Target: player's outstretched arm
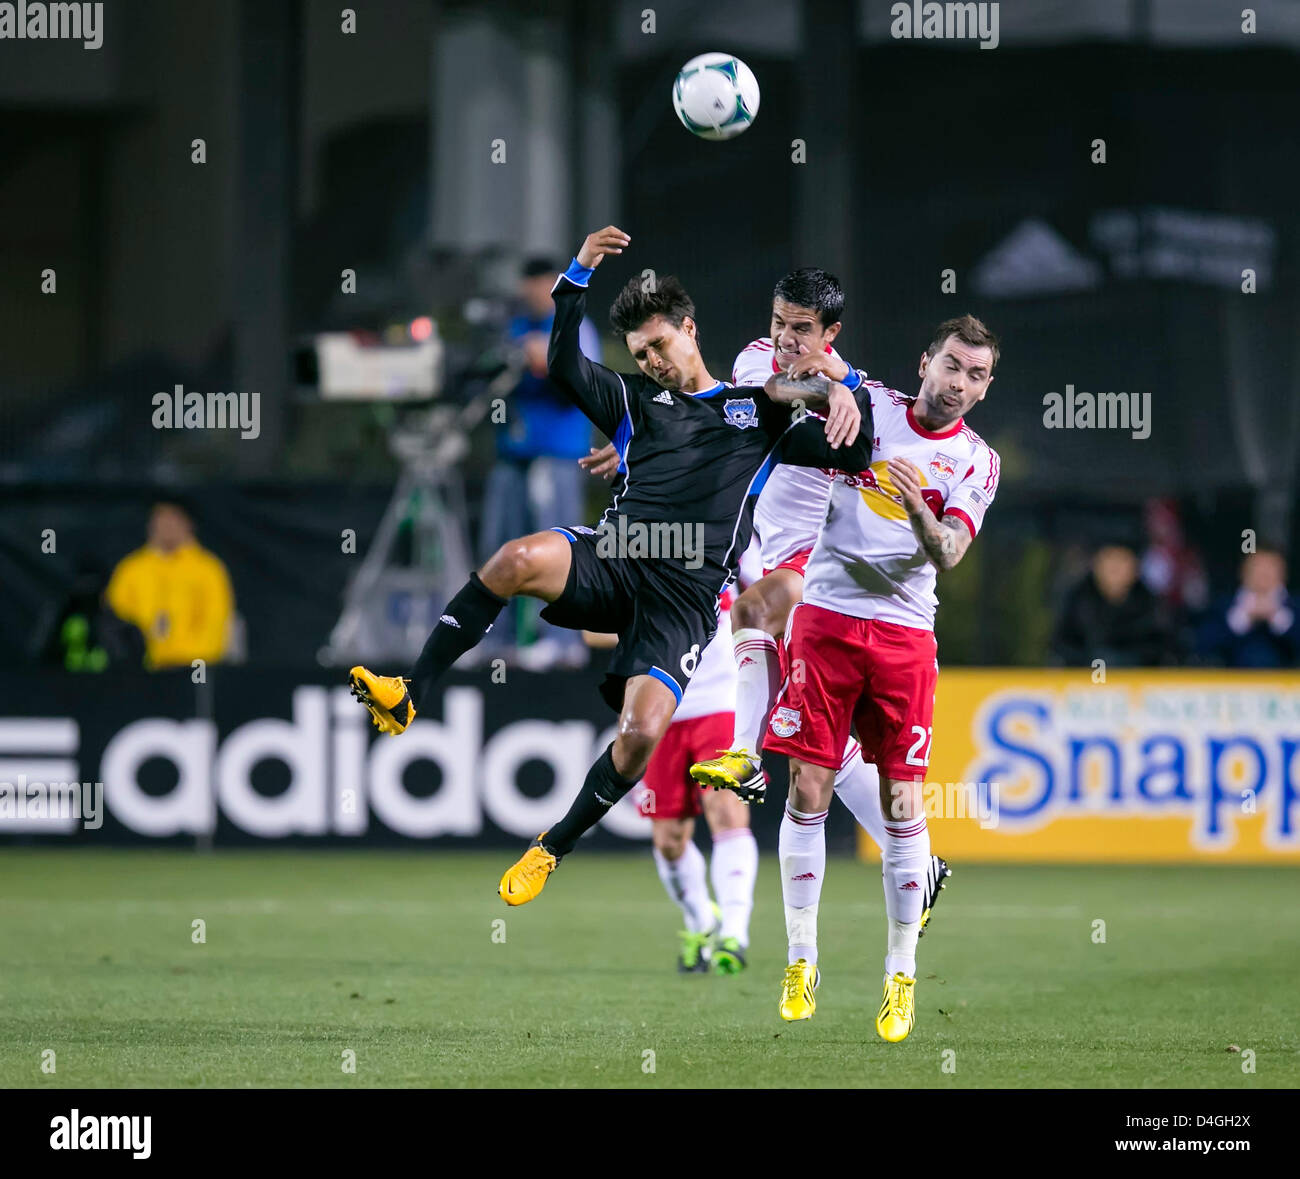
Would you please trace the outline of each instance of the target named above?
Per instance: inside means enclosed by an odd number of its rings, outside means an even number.
[[[889,477],[902,498],[912,528],[931,562],[940,570],[950,570],[961,560],[974,538],[967,526],[957,515],[937,519],[922,497],[919,471],[909,460],[894,457],[886,464]]]
[[[770,436],[780,443],[780,461],[790,464],[857,471],[867,468],[871,463],[873,439],[871,401],[863,383],[853,392],[832,381],[827,402],[826,417],[792,415],[788,406],[778,404],[763,396],[758,399],[763,410],[760,416]]]
[[[580,350],[580,330],[585,310],[586,289],[594,269],[607,254],[619,254],[631,239],[622,231],[611,226],[588,235],[574,260],[558,280],[552,292],[555,314],[547,356],[548,374],[557,387],[570,397],[599,429],[612,438],[626,413],[623,382],[616,373],[587,359]]]

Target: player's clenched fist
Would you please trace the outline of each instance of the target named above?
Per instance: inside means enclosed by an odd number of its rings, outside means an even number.
[[[621,254],[630,241],[630,237],[617,227],[609,226],[588,235],[577,255],[577,260],[584,268],[595,268],[604,256],[610,254]]]

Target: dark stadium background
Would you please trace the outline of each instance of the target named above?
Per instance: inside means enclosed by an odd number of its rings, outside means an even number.
[[[941,585],[940,648],[945,665],[1043,666],[1054,612],[1092,545],[1119,535],[1140,549],[1147,500],[1172,500],[1218,594],[1234,587],[1243,527],[1297,552],[1296,474],[1300,451],[1300,139],[1300,11],[1282,0],[1257,5],[1259,32],[1242,34],[1240,6],[1207,0],[1086,0],[1066,6],[1004,1],[999,46],[891,40],[887,3],[657,3],[655,33],[641,32],[643,3],[356,3],[357,33],[341,36],[339,4],[136,0],[105,5],[105,46],[0,43],[0,585],[4,706],[15,716],[64,714],[123,724],[149,700],[158,716],[233,716],[262,691],[267,715],[288,716],[291,684],[333,682],[317,661],[359,557],[339,552],[339,529],[355,528],[364,554],[397,477],[385,439],[400,410],[388,405],[322,403],[302,362],[306,342],[319,330],[374,330],[432,313],[447,345],[444,400],[464,399],[492,339],[465,314],[473,299],[504,307],[519,262],[538,251],[568,259],[588,230],[613,222],[632,233],[633,251],[603,267],[593,288],[592,315],[642,266],[679,274],[697,302],[706,357],[718,373],[765,325],[772,280],[792,266],[818,264],[839,274],[848,295],[842,351],[907,393],[931,326],[966,309],[983,315],[1005,343],[995,385],[971,422],[1003,455],[1001,494],[970,560]],[[86,568],[104,571],[141,541],[149,504],[179,498],[230,571],[247,635],[247,660],[197,691],[184,673],[71,678],[38,664],[42,620]],[[697,142],[675,121],[668,95],[674,73],[689,56],[718,48],[743,56],[761,81],[763,103],[754,127],[732,143]],[[1065,387],[1150,392],[1154,425],[1148,440],[1118,445],[1114,431],[1044,431],[1042,396]],[[261,437],[150,428],[150,397],[180,382],[190,391],[260,390]],[[981,294],[972,275],[1028,220],[1046,224],[1067,258],[1095,276],[1088,290],[1033,289],[1057,256],[1030,253],[1006,263],[1029,285],[1020,294]],[[464,468],[472,538],[493,433],[480,425]],[[1104,242],[1099,219],[1118,214],[1136,227],[1137,271],[1127,273]],[[1159,240],[1160,209],[1214,216],[1207,240]],[[1210,257],[1218,277],[1159,273],[1162,250],[1192,270]],[[595,673],[557,673],[534,690],[577,692]],[[1237,224],[1266,244],[1246,249],[1212,237]],[[516,163],[493,167],[486,140],[500,134]],[[276,765],[259,767],[258,787],[274,793],[285,776]],[[1258,294],[1221,276],[1257,268]],[[43,268],[57,270],[58,295],[40,294]],[[358,294],[340,294],[342,269],[358,271]],[[606,332],[606,359],[625,368],[628,358]],[[191,164],[191,140],[206,140],[207,163]],[[792,140],[805,140],[808,163],[790,163]],[[940,293],[945,268],[957,272],[957,294]],[[57,553],[41,552],[42,530],[56,530]],[[1095,138],[1106,140],[1106,163],[1090,162]]]

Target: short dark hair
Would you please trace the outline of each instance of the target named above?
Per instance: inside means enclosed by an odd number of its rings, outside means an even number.
[[[193,523],[193,512],[184,497],[174,496],[153,501],[150,506],[150,514],[158,510],[164,509],[174,511]]]
[[[560,272],[560,268],[551,257],[535,256],[527,260],[524,264],[521,276],[526,279],[544,276],[557,276]]]
[[[792,305],[816,310],[823,329],[843,319],[844,294],[838,279],[824,270],[813,268],[801,268],[787,274],[778,281],[773,292],[773,300],[780,299]]]
[[[677,277],[666,275],[649,282],[640,276],[630,279],[615,300],[610,310],[610,324],[621,337],[636,329],[654,316],[661,316],[679,329],[685,317],[695,318],[695,305]]]
[[[990,374],[996,365],[1000,355],[999,341],[983,322],[973,315],[964,315],[943,321],[935,331],[932,341],[925,351],[932,357],[936,356],[950,337],[956,336],[959,341],[971,347],[989,347],[992,353],[992,362],[990,366]]]

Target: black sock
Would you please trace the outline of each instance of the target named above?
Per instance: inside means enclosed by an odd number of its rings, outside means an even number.
[[[472,573],[468,581],[447,606],[442,617],[429,636],[411,674],[410,694],[417,711],[423,712],[428,697],[441,677],[461,655],[479,643],[509,600],[500,597],[485,586],[476,573]]]
[[[637,782],[621,776],[613,765],[611,743],[589,770],[582,788],[564,817],[548,830],[542,845],[555,856],[562,856],[573,850],[581,836],[598,822]]]

